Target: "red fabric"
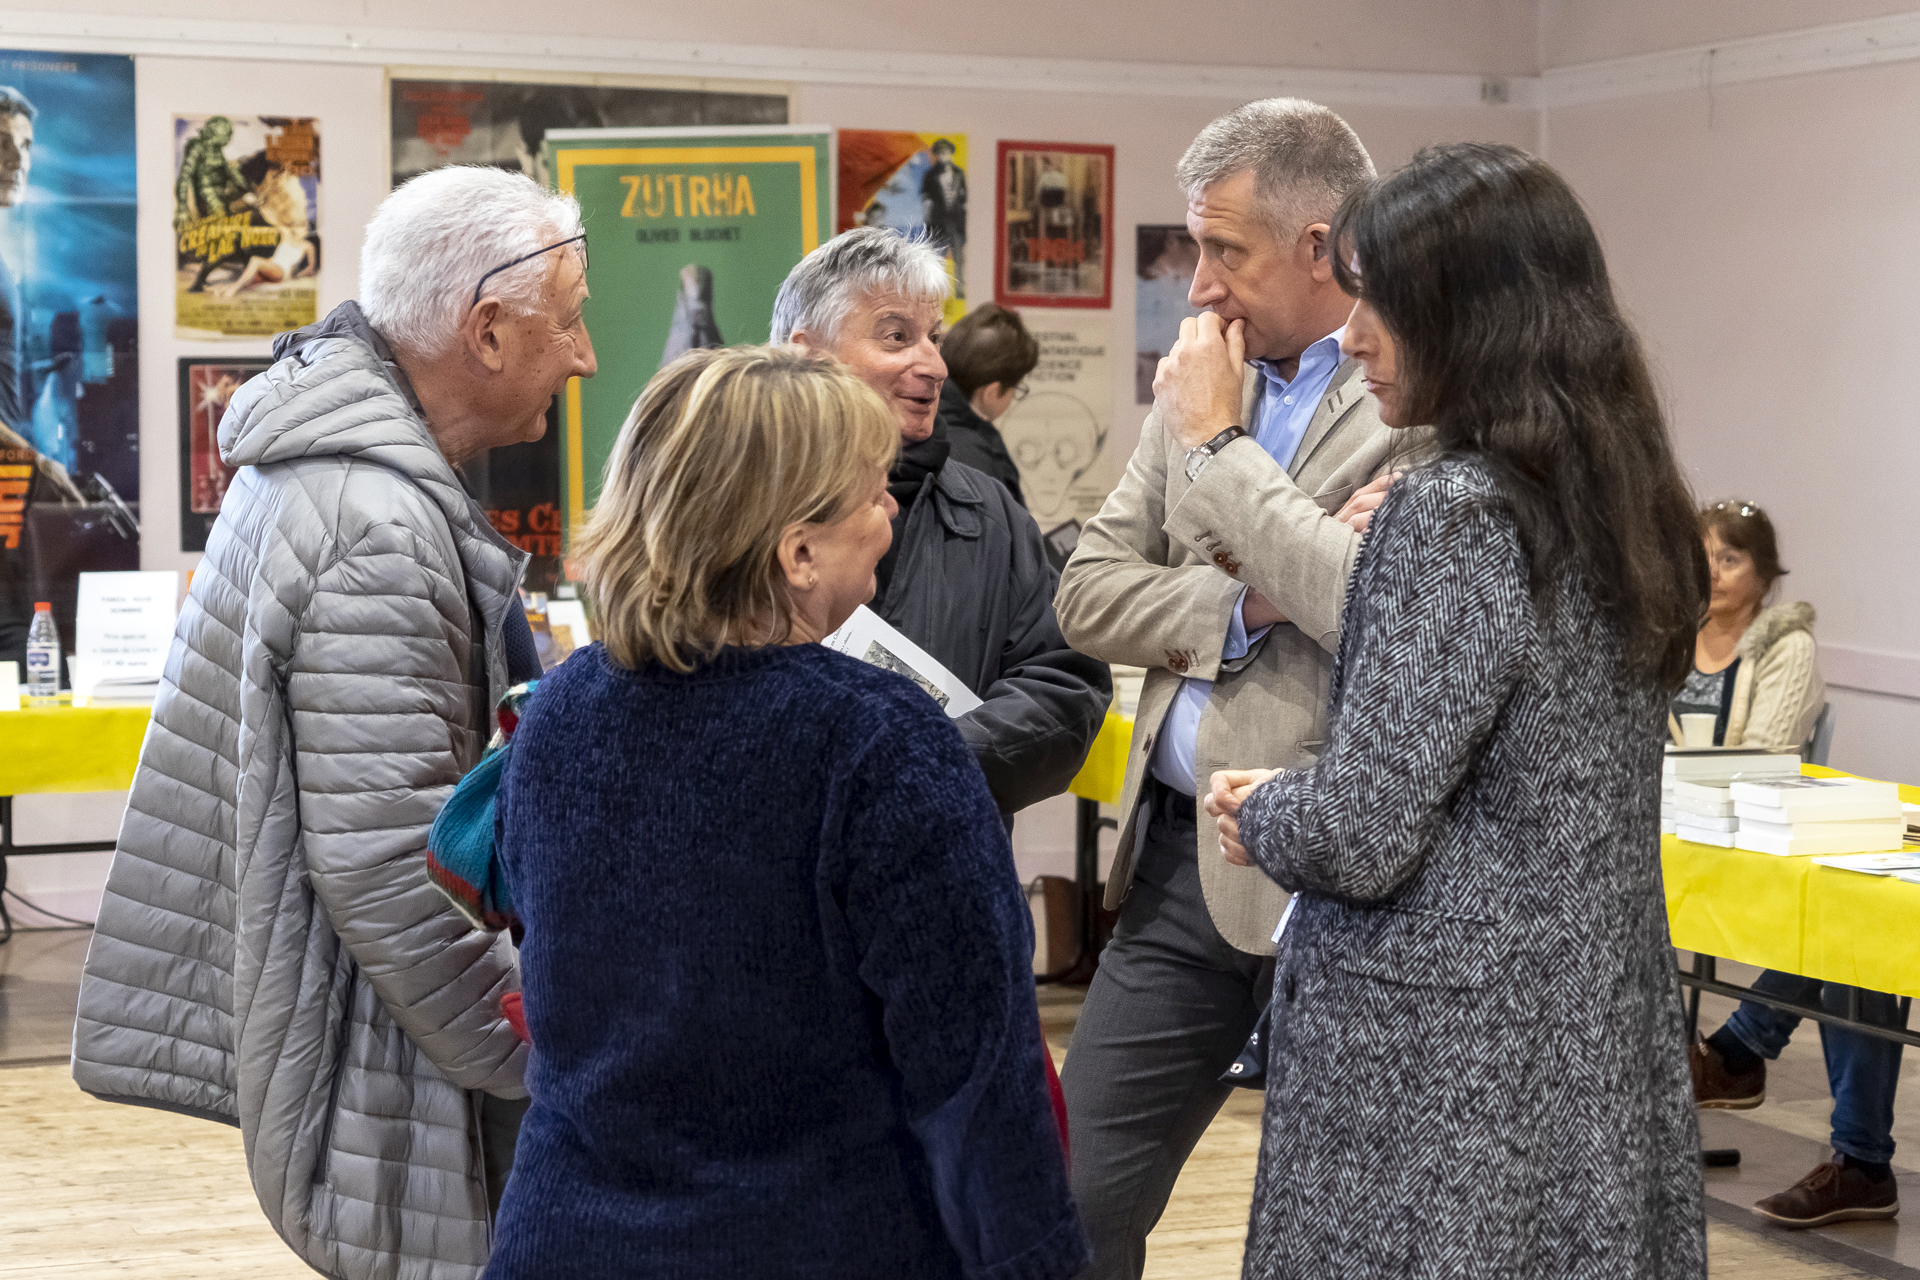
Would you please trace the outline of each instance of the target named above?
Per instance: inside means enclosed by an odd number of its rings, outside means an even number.
[[[1042,1041],[1042,1052],[1051,1104],[1058,1129],[1061,1146],[1070,1166],[1071,1161],[1067,1113],[1061,1084],[1043,1036]]]
[[[531,1041],[526,1023],[521,992],[513,992],[501,997],[501,1012],[522,1042],[530,1045]],[[1056,1111],[1064,1104],[1056,1099]],[[1062,1121],[1064,1126],[1064,1113],[1061,1111]]]

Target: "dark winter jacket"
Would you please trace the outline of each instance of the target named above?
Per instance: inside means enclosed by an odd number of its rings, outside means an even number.
[[[1069,649],[1060,631],[1052,604],[1056,583],[1037,525],[1002,485],[963,463],[950,460],[925,479],[907,511],[891,576],[870,607],[964,681],[986,703],[955,722],[983,769],[997,805],[1008,814],[1063,791],[1082,765],[1112,698],[1108,665]]]
[[[939,421],[948,439],[952,458],[989,476],[1004,485],[1017,503],[1025,506],[1018,470],[1001,434],[993,423],[973,409],[968,398],[953,381],[948,380],[943,386],[938,412]]]

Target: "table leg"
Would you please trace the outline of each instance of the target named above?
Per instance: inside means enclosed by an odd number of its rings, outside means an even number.
[[[1057,971],[1036,976],[1036,984],[1046,984],[1070,979],[1093,958],[1094,941],[1097,935],[1099,902],[1098,864],[1099,860],[1098,838],[1101,830],[1118,827],[1114,819],[1101,817],[1098,801],[1076,797],[1075,873],[1077,934],[1075,955],[1072,961]]]

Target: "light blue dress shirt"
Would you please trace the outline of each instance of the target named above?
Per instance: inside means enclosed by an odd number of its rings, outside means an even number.
[[[1340,348],[1344,328],[1310,345],[1302,354],[1293,380],[1283,379],[1268,361],[1255,362],[1255,366],[1265,377],[1265,387],[1255,407],[1252,437],[1283,470],[1289,467],[1342,359]],[[1196,794],[1196,747],[1201,716],[1212,689],[1213,681],[1187,677],[1178,691],[1163,723],[1151,767],[1152,774],[1170,788],[1188,795]],[[1244,657],[1265,629],[1249,636],[1244,623],[1243,607],[1246,591],[1243,587],[1232,614],[1222,652],[1223,662]]]

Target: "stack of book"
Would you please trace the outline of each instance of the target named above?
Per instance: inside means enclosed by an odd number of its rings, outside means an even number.
[[[1663,770],[1662,831],[1695,840],[1698,833],[1712,831],[1725,835],[1735,829],[1733,810],[1724,789],[1735,780],[1758,780],[1799,776],[1800,758],[1796,749],[1713,748],[1703,749],[1667,749]],[[1690,792],[1691,799],[1684,809],[1679,802],[1678,788],[1683,785],[1718,788],[1713,794]],[[1731,847],[1730,843],[1716,839],[1701,841]],[[1692,833],[1680,832],[1683,820]],[[1695,821],[1702,818],[1716,819],[1711,824]]]
[[[1896,784],[1852,778],[1797,777],[1732,783],[1728,791],[1737,822],[1733,847],[1781,856],[1849,854],[1900,849],[1905,823]]]

